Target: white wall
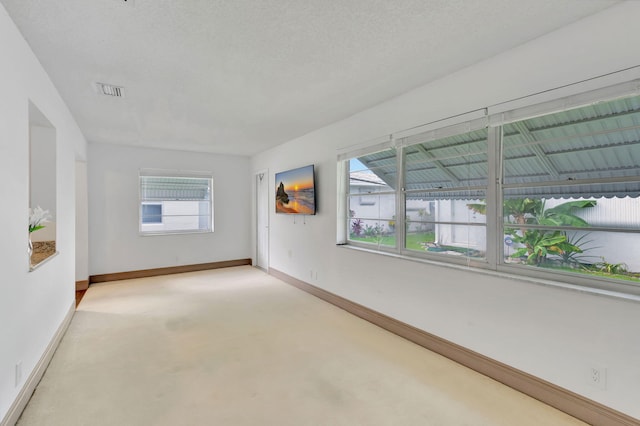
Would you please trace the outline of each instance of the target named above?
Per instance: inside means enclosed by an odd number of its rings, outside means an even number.
[[[4,417],[69,311],[74,302],[75,223],[74,176],[75,157],[84,158],[86,143],[73,118],[38,61],[2,6],[0,4],[0,80],[4,82],[0,102],[0,221],[2,225],[0,243],[0,264],[2,272],[0,279],[0,420]],[[41,111],[56,129],[57,189],[57,247],[60,254],[30,273],[26,249],[28,234],[29,178],[29,99]],[[16,365],[22,362],[22,378],[16,386],[15,379]]]
[[[336,246],[336,155],[342,148],[436,120],[638,65],[637,42],[640,38],[640,27],[636,22],[640,14],[640,2],[627,2],[481,63],[424,86],[399,97],[253,157],[252,170],[270,169],[269,185],[275,191],[274,173],[310,163],[316,164],[318,214],[305,219],[273,214],[273,203],[270,208],[270,267],[283,272],[544,379],[640,419],[640,344],[640,303],[610,298],[460,269],[408,261]],[[607,389],[591,387],[586,380],[591,365],[607,367]],[[583,83],[583,90],[603,83]]]
[[[56,194],[55,190],[56,184],[56,148],[57,144],[56,139],[56,132],[54,128],[34,125],[36,126],[30,126],[31,162],[31,182],[30,189],[31,207],[35,208],[39,206],[50,213],[52,221],[55,221],[57,216],[56,203]]]
[[[251,257],[250,234],[251,177],[249,170],[249,159],[245,157],[128,147],[103,144],[89,144],[89,151],[89,265],[90,275],[213,262]],[[209,171],[213,173],[214,189],[214,233],[139,236],[139,170],[145,168],[191,171]]]

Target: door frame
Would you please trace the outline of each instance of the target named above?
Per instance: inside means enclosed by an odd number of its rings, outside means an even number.
[[[269,268],[270,213],[269,206],[269,173],[268,168],[254,172],[255,201],[255,220],[254,224],[255,240],[255,245],[254,249],[255,257],[255,266],[267,272]],[[261,253],[261,236],[266,239],[264,247],[265,253]],[[261,221],[261,214],[264,216],[265,225]],[[266,265],[261,264],[261,258],[265,261]],[[265,192],[261,193],[261,188]]]

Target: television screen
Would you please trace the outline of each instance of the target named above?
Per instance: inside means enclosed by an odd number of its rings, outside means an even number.
[[[312,215],[316,214],[315,190],[314,169],[314,165],[307,166],[278,173],[275,174],[276,190],[276,213],[293,214]]]

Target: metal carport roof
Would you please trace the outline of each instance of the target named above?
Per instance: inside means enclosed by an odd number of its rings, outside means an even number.
[[[611,197],[640,196],[640,97],[634,96],[509,123],[503,126],[503,182],[508,189],[504,196],[511,197],[534,195],[546,198]],[[487,128],[436,140],[421,141],[421,134],[414,135],[404,141],[406,160],[405,184],[406,190],[425,190],[411,196],[423,198],[429,194],[429,190],[453,190],[445,193],[432,193],[431,197],[474,198],[478,191],[466,192],[465,188],[486,187],[488,173]],[[392,188],[396,188],[397,172],[395,149],[388,150],[357,157],[361,162]]]

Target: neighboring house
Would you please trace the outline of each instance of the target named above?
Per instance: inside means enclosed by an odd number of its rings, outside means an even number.
[[[351,217],[357,219],[362,219],[364,223],[375,223],[382,227],[382,232],[389,231],[389,221],[393,221],[395,217],[395,202],[393,196],[384,195],[393,189],[383,181],[383,180],[370,170],[363,170],[350,172],[350,194],[356,195],[350,198],[349,208]]]
[[[191,231],[208,229],[207,221],[210,216],[209,211],[210,203],[207,201],[159,201],[157,202],[144,202],[142,205],[142,219],[140,227],[141,232]]]

